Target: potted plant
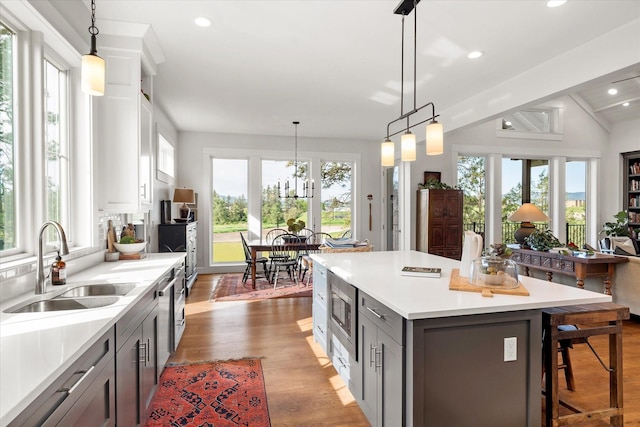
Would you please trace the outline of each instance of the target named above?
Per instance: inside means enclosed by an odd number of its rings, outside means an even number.
[[[525,241],[530,248],[537,251],[549,251],[549,249],[563,246],[559,240],[552,234],[551,230],[547,229],[545,230],[536,230],[530,235],[525,238]]]
[[[287,226],[288,231],[292,233],[297,235],[304,227],[305,229],[306,223],[302,220],[297,220],[293,218],[289,218],[287,221]]]
[[[601,250],[611,250],[612,248],[610,238],[612,237],[625,236],[629,237],[628,216],[627,211],[622,210],[613,215],[615,222],[609,221],[604,223],[603,228],[600,233],[604,234],[606,237],[600,240],[600,246]]]

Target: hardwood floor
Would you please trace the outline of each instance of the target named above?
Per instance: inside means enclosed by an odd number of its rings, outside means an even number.
[[[274,427],[287,426],[366,426],[370,425],[329,361],[312,337],[312,298],[285,298],[259,301],[211,302],[210,296],[221,275],[200,275],[187,301],[187,327],[177,351],[172,355],[170,362],[237,359],[253,357],[261,358],[265,379],[271,420]],[[608,376],[586,345],[576,345],[571,351],[577,391],[566,391],[563,374],[559,373],[561,398],[588,409],[600,409],[608,405]],[[625,426],[640,426],[640,323],[626,322],[624,326],[623,347]],[[605,361],[608,354],[606,337],[591,337],[590,342]],[[592,421],[578,426],[603,426],[608,424],[601,421]]]

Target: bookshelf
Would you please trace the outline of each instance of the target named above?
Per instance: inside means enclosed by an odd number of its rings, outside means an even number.
[[[628,223],[633,232],[633,238],[640,243],[640,151],[636,151],[623,154],[624,175],[623,202],[623,209],[628,212]]]

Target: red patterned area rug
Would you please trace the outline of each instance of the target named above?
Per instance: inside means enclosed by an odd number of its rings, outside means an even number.
[[[295,282],[283,276],[278,279],[277,289],[273,290],[273,284],[271,284],[265,279],[257,279],[256,289],[252,289],[250,278],[244,285],[242,282],[242,274],[237,274],[226,274],[219,282],[213,294],[213,300],[220,301],[255,300],[274,298],[301,297],[312,297],[312,280],[307,287],[304,283],[296,286]]]
[[[257,358],[233,361],[213,362],[167,366],[161,376],[159,385],[150,405],[148,418],[143,426],[170,426],[227,427],[234,426],[271,427],[261,363]]]

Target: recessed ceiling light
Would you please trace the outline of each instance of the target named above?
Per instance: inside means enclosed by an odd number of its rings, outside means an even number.
[[[507,121],[506,120],[505,125],[510,126],[513,124],[509,121]]]
[[[623,107],[627,107],[631,104],[629,102],[625,102],[621,105],[623,105]]]
[[[548,7],[553,8],[563,5],[565,2],[566,4],[566,0],[550,0],[546,3]]]
[[[616,95],[618,92],[618,90],[614,88],[612,88],[608,90],[608,94],[612,95]]]
[[[469,59],[475,59],[481,57],[483,54],[483,52],[479,51],[473,51],[469,53],[468,56]]]
[[[196,17],[194,21],[196,25],[200,26],[201,27],[209,27],[211,24],[211,20],[205,17]]]

